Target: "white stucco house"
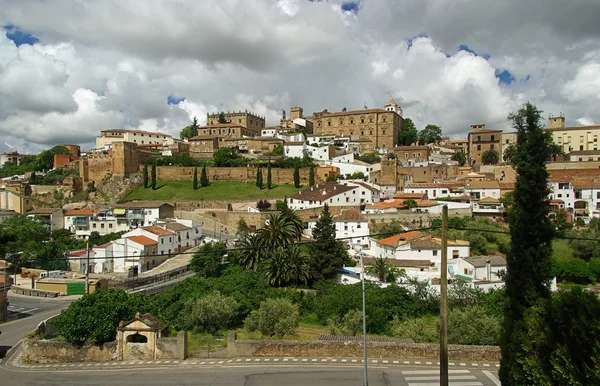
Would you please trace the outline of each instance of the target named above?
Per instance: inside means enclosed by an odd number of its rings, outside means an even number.
[[[368,219],[360,213],[360,211],[353,209],[342,209],[341,213],[332,217],[336,231],[336,239],[348,239],[344,241],[351,247],[354,245],[361,245],[361,248],[368,249],[369,245],[369,226]],[[305,233],[308,237],[312,237],[312,230],[316,224],[316,220],[308,221],[308,228]]]
[[[360,205],[360,197],[357,186],[342,185],[335,182],[324,182],[326,183],[317,184],[301,191],[289,197],[288,206],[295,210],[323,207],[326,203],[330,206],[356,206]]]

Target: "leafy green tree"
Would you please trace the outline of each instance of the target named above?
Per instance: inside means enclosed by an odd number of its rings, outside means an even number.
[[[277,337],[283,339],[284,336],[288,336],[294,334],[299,321],[299,309],[297,305],[293,304],[290,300],[282,298],[272,298],[261,302],[259,309],[252,312],[244,322],[246,329],[251,332],[258,331],[263,335],[269,337]]]
[[[280,210],[282,215],[286,220],[292,224],[295,230],[297,241],[301,241],[304,228],[304,223],[296,210],[290,208],[287,204],[287,197],[283,202],[284,204]]]
[[[374,152],[370,152],[372,153],[366,153],[360,156],[354,157],[360,161],[365,162],[371,164],[379,163],[381,161],[381,157],[376,153]]]
[[[120,322],[132,320],[137,312],[144,313],[147,309],[148,299],[143,295],[129,295],[123,290],[110,289],[106,291],[102,290],[85,295],[80,299],[74,302],[58,316],[49,322],[52,329],[58,331],[66,341],[80,344],[88,341],[98,344],[114,341],[116,337],[116,330]]]
[[[414,123],[411,118],[404,118],[403,127],[399,134],[399,140],[398,145],[403,146],[410,146],[418,140],[418,132],[416,127]]]
[[[151,166],[151,186],[152,190],[156,190],[157,186],[157,177],[156,162],[153,162]]]
[[[461,167],[465,166],[466,162],[466,155],[464,151],[464,150],[461,149],[461,150],[452,154],[451,159],[458,162],[459,166],[460,167]]]
[[[483,307],[477,306],[473,306],[463,309],[453,309],[449,312],[448,319],[448,341],[451,344],[468,345],[497,345],[499,341],[501,332],[501,318],[488,315]]]
[[[397,316],[395,316],[391,324],[392,335],[397,338],[404,339],[413,339],[415,343],[435,343],[439,342],[439,335],[436,330],[431,328],[424,317],[418,318],[411,318],[402,320]],[[439,322],[436,317],[437,324],[439,325]]]
[[[186,127],[181,131],[180,136],[183,140],[183,138],[188,138],[186,139],[192,138],[198,136],[198,132],[199,126],[197,120],[198,119],[194,116],[190,125]]]
[[[98,231],[92,231],[88,239],[89,244],[90,248],[94,246],[101,245],[105,244],[112,241],[120,239],[125,232],[126,231],[118,232],[112,232],[101,236]]]
[[[314,186],[315,184],[315,172],[314,167],[311,167],[309,171],[309,186]]]
[[[402,202],[403,207],[404,206],[405,206],[410,209],[418,207],[418,203],[413,199],[407,199]]]
[[[439,143],[442,139],[442,131],[440,127],[432,124],[428,124],[425,128],[418,133],[418,139],[420,145],[424,145],[432,143]]]
[[[185,315],[186,321],[189,326],[200,326],[202,330],[211,334],[215,334],[221,329],[227,328],[230,324],[233,316],[238,306],[237,302],[232,297],[228,297],[223,295],[216,290],[215,292],[197,299],[189,299],[185,306]]]
[[[58,154],[70,154],[69,150],[66,146],[62,145],[56,145],[50,149],[42,151],[36,157],[36,162],[35,171],[48,171],[54,169],[54,156]]]
[[[347,312],[343,317],[336,319],[330,319],[328,322],[329,327],[332,335],[351,336],[355,336],[362,333],[362,310],[355,309]]]
[[[294,181],[294,187],[296,188],[300,188],[300,175],[299,168],[297,165],[294,169],[293,179]]]
[[[218,123],[221,124],[225,124],[229,122],[227,120],[225,114],[223,111],[221,111],[218,116]]]
[[[555,227],[557,235],[562,237],[565,236],[566,231],[572,229],[573,225],[572,223],[568,222],[567,218],[568,214],[565,210],[559,210],[555,212],[554,222]]]
[[[256,181],[256,186],[260,188],[258,189],[262,189],[263,184],[262,173],[262,168],[258,168],[257,170]]]
[[[550,356],[550,364],[552,384],[557,385],[600,385],[600,370],[598,366],[600,359],[600,326],[598,322],[600,318],[600,302],[594,293],[585,292],[580,289],[575,289],[570,291],[559,292],[554,296],[552,305],[551,322],[548,329],[551,335],[552,346],[553,350]]]
[[[228,147],[222,147],[214,153],[213,158],[214,158],[215,166],[220,167],[233,167],[241,165],[245,163],[245,159],[239,155],[238,151],[232,148]]]
[[[484,151],[482,155],[482,161],[484,165],[495,165],[499,163],[500,157],[499,153],[495,150],[494,149],[490,149],[485,151]]]
[[[225,267],[225,256],[227,252],[226,246],[224,242],[219,242],[215,243],[207,243],[201,246],[193,256],[190,263],[190,269],[199,275],[205,277],[220,277]]]
[[[549,284],[552,277],[550,257],[552,253],[553,226],[548,217],[549,209],[548,196],[548,175],[545,164],[551,153],[551,134],[543,131],[541,111],[530,103],[526,103],[517,112],[508,116],[519,135],[513,163],[518,174],[513,193],[514,204],[508,211],[511,241],[510,250],[507,256],[506,293],[508,299],[500,343],[502,354],[500,373],[501,383],[509,385],[532,384],[532,382],[547,382],[543,370],[548,362],[548,352],[544,350],[545,344],[541,336],[535,344],[530,339],[535,339],[532,327],[528,320],[535,313],[547,309],[551,294]]]
[[[251,233],[251,230],[244,218],[240,216],[237,223],[236,228],[237,228],[236,235],[239,239],[243,239]]]
[[[333,278],[337,274],[337,270],[342,267],[349,261],[348,253],[344,245],[341,241],[336,240],[336,234],[335,225],[329,210],[329,206],[325,204],[323,210],[312,231],[314,242],[309,244],[311,277],[313,281]]]
[[[198,188],[198,179],[197,168],[194,168],[193,179],[193,190],[197,190]]]
[[[326,179],[326,182],[336,182],[337,180],[337,176],[334,174],[329,174]]]
[[[209,184],[209,180],[207,175],[206,164],[204,164],[202,169],[201,174],[200,183],[202,187],[207,187]]]
[[[272,177],[271,164],[270,161],[267,167],[267,189],[272,189]]]
[[[148,188],[149,177],[148,174],[148,168],[147,163],[145,163],[143,169],[143,184],[144,188]]]

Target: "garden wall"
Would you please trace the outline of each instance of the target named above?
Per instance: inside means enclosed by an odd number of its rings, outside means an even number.
[[[88,344],[81,346],[77,346],[64,341],[36,340],[24,338],[22,345],[22,361],[25,363],[37,363],[41,364],[56,363],[79,362],[100,362],[113,361],[117,359],[117,342],[110,342],[103,345],[98,345]]]
[[[363,356],[363,346],[361,342],[353,341],[303,341],[281,340],[236,340],[235,332],[228,336],[228,357],[344,357],[357,358]],[[435,360],[439,358],[439,345],[433,344],[399,343],[370,342],[367,346],[369,358],[427,359]],[[496,346],[477,346],[449,345],[449,360],[468,361],[499,362],[501,357],[500,348]]]
[[[206,167],[207,175],[210,181],[256,182],[256,178],[257,168],[249,167]],[[161,180],[192,181],[195,167],[157,166],[157,178]],[[272,183],[277,184],[294,184],[293,176],[294,168],[272,168]],[[308,184],[310,168],[299,168],[300,178],[300,183],[305,186]],[[267,171],[266,168],[263,168],[263,180],[266,184]],[[202,168],[198,166],[198,178],[200,178]]]

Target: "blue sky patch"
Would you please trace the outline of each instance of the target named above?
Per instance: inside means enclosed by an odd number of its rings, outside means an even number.
[[[515,81],[515,79],[513,75],[507,70],[501,71],[500,70],[496,70],[495,75],[500,81],[501,84],[509,85]]]
[[[185,100],[185,97],[180,98],[176,97],[172,94],[167,97],[167,104],[170,105],[176,105]]]
[[[348,12],[358,13],[359,7],[359,1],[351,1],[347,2],[343,2],[341,6],[342,10]]]
[[[480,54],[475,51],[472,49],[467,45],[461,44],[458,48],[459,51],[465,51],[471,53],[476,56],[479,56],[487,60],[491,57],[490,56],[489,54]]]
[[[25,44],[33,45],[39,41],[36,37],[30,34],[21,31],[16,27],[12,25],[7,25],[2,27],[6,32],[7,38],[11,40],[18,46]]]

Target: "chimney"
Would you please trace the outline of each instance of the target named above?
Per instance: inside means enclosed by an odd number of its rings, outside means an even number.
[[[486,259],[486,266],[487,280],[490,281],[491,281],[491,263],[489,259]]]

